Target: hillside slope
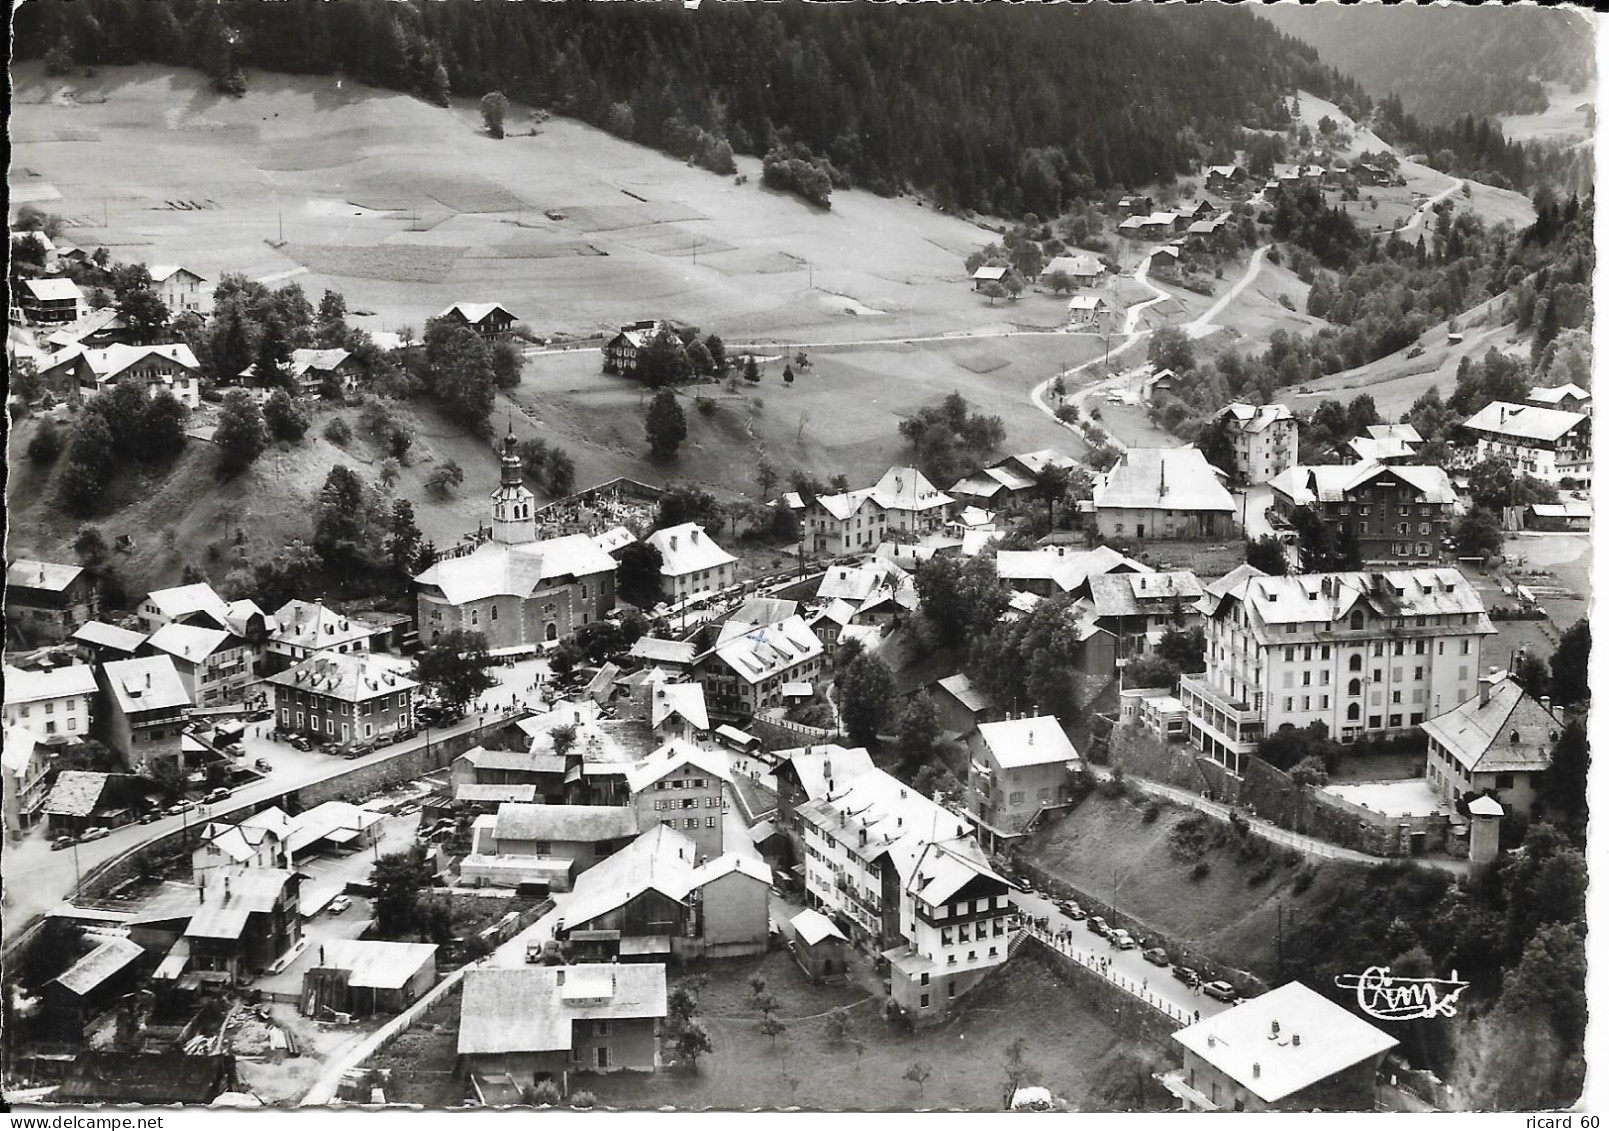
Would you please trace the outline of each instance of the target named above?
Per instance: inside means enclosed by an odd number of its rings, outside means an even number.
[[[1317,49],[1321,60],[1357,80],[1372,97],[1398,95],[1408,113],[1432,123],[1443,123],[1472,112],[1477,118],[1509,113],[1536,113],[1546,109],[1549,99],[1544,83],[1557,82],[1581,90],[1595,74],[1590,14],[1525,5],[1463,6],[1277,4],[1259,7],[1258,16]]]

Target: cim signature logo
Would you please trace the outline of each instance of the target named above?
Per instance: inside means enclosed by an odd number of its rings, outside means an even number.
[[[1457,979],[1456,969],[1448,979],[1393,977],[1389,967],[1370,967],[1364,973],[1336,975],[1335,982],[1339,988],[1355,990],[1359,1008],[1373,1018],[1388,1021],[1398,1021],[1456,1015],[1455,1002],[1469,983]]]

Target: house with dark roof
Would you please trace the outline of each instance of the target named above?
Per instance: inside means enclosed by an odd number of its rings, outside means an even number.
[[[1203,590],[1198,578],[1189,570],[1116,572],[1090,576],[1087,581],[1089,605],[1096,625],[1115,637],[1117,657],[1127,661],[1151,654],[1169,630],[1188,631],[1203,624],[1199,607]]]
[[[1493,797],[1510,811],[1530,816],[1537,804],[1541,778],[1551,764],[1552,752],[1564,725],[1547,698],[1533,699],[1510,673],[1493,670],[1479,679],[1479,695],[1423,722],[1420,726],[1429,739],[1425,778],[1433,793],[1451,806],[1473,793]]]
[[[507,337],[511,332],[517,316],[499,303],[474,303],[458,302],[441,312],[437,317],[452,323],[467,327],[483,337],[490,338]]]
[[[180,1053],[137,1053],[113,1051],[81,1051],[68,1068],[64,1080],[51,1097],[52,1102],[78,1106],[93,1104],[186,1105],[207,1105],[226,1092],[237,1089],[236,1063],[233,1055],[188,1055]]]
[[[88,1023],[137,987],[139,978],[154,965],[143,947],[126,937],[114,936],[101,939],[91,936],[93,947],[43,988],[52,1030],[79,1039]]]
[[[18,633],[23,641],[63,641],[96,616],[98,611],[98,589],[92,577],[79,566],[16,558],[8,564],[4,608],[8,633]]]
[[[604,373],[633,376],[636,372],[637,356],[666,325],[659,320],[645,320],[622,326],[617,334],[604,344],[602,351]]]
[[[1331,529],[1339,545],[1356,547],[1360,560],[1366,563],[1428,563],[1440,560],[1443,541],[1449,536],[1457,498],[1446,471],[1439,466],[1410,464],[1385,465],[1371,460],[1364,463],[1291,467],[1269,481],[1273,513],[1282,524],[1294,524],[1298,511],[1305,508]]]
[[[573,966],[530,965],[508,968],[477,968],[464,977],[457,1049],[460,1070],[469,1076],[478,1097],[488,1084],[506,1083],[522,1090],[548,1079],[567,1092],[573,1075],[625,1071],[651,1072],[660,1067],[659,1026],[667,1011],[665,966],[659,964],[598,964]]]

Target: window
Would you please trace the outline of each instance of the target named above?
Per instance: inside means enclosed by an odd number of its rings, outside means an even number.
[[[1350,671],[1361,671],[1363,664],[1363,657],[1361,653],[1357,653],[1350,657],[1348,667]]]
[[[705,819],[706,828],[713,828],[717,827],[717,817],[711,816]]]
[[[1293,710],[1293,701],[1292,697],[1284,697],[1283,706],[1284,711],[1288,713]]]
[[[1330,697],[1326,695],[1321,696],[1320,707],[1321,710],[1327,710],[1330,705]]]
[[[1368,726],[1372,729],[1379,729],[1381,725],[1381,716],[1377,715],[1370,715]]]
[[[1284,658],[1286,662],[1294,662],[1295,658],[1295,648],[1292,646],[1287,646],[1284,650]]]
[[[609,1036],[611,1031],[610,1021],[606,1019],[602,1019],[595,1022],[595,1034],[598,1036]]]
[[[1354,697],[1361,694],[1362,685],[1359,679],[1354,678],[1348,682],[1348,695]]]
[[[1424,669],[1421,665],[1414,668],[1414,680],[1422,680],[1424,677]]]
[[[925,972],[920,975],[920,985],[925,986],[929,985],[930,981],[930,973]]]
[[[1306,687],[1311,686],[1312,676],[1311,671],[1305,670],[1302,673],[1302,686]]]
[[[602,1069],[606,1069],[610,1067],[610,1049],[606,1046],[599,1046],[596,1049],[597,1068]]]
[[[1348,721],[1357,721],[1360,716],[1360,708],[1358,703],[1353,703],[1348,705],[1346,716]]]
[[[930,994],[922,994],[920,998],[920,1007],[925,1009],[929,1007],[930,1003]],[[927,977],[924,973],[923,978],[924,985],[926,983]]]
[[[1404,654],[1405,648],[1405,643],[1401,641],[1398,641],[1394,643],[1393,654],[1399,656]]]
[[[1501,773],[1496,776],[1495,784],[1497,789],[1509,789],[1513,788],[1515,779],[1513,773]]]
[[[694,817],[692,818],[688,818],[685,823],[685,828],[690,830],[698,828],[698,818]]]
[[[1391,693],[1391,700],[1392,704],[1400,704],[1402,701],[1402,692],[1399,690],[1393,690]]]
[[[1306,695],[1301,697],[1302,708],[1303,712],[1311,710],[1311,697]]]
[[[1390,728],[1400,728],[1402,724],[1402,715],[1399,713],[1390,715]]]
[[[1470,641],[1466,639],[1461,641],[1460,654],[1464,655],[1468,655],[1470,651]]]

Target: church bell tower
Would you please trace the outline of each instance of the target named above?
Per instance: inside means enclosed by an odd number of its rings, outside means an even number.
[[[492,495],[493,507],[492,540],[500,544],[513,545],[535,542],[536,538],[534,511],[534,495],[524,485],[523,463],[517,451],[517,442],[511,428],[503,443],[500,486]]]

